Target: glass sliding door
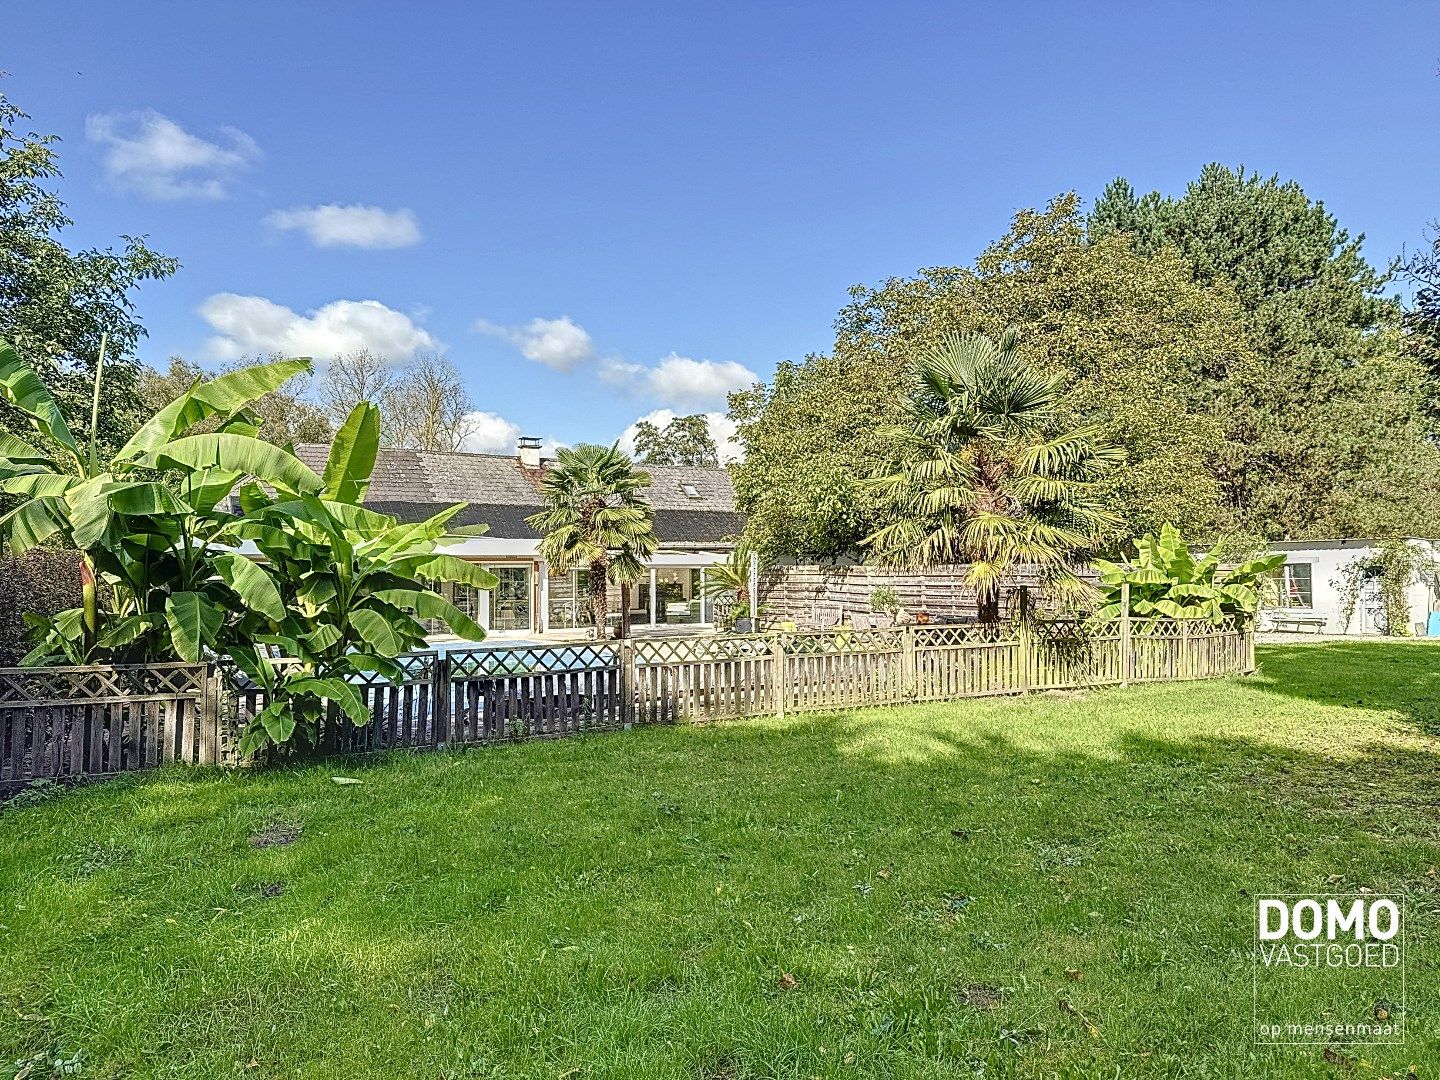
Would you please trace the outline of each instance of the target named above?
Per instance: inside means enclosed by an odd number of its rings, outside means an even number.
[[[657,567],[655,571],[655,608],[656,622],[671,625],[700,624],[703,619],[699,569],[686,567]]]
[[[498,564],[485,566],[487,570],[496,575],[498,584],[491,597],[490,610],[490,629],[499,631],[512,630],[527,631],[532,628],[532,574],[530,565],[513,565]]]

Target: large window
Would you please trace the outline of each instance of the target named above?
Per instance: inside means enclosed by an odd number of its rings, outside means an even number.
[[[1279,580],[1279,606],[1283,608],[1313,608],[1312,573],[1312,563],[1286,563],[1281,569]]]
[[[498,587],[492,592],[491,607],[491,630],[531,630],[531,575],[529,565],[490,565],[485,567],[498,577]]]

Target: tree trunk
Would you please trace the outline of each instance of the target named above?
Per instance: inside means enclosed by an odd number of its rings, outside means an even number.
[[[1000,622],[1000,597],[998,587],[982,593],[978,598],[977,607],[979,621],[983,624],[992,624]]]
[[[589,567],[589,585],[592,616],[596,630],[596,640],[604,640],[608,636],[607,613],[607,576],[608,568],[603,560],[594,560]]]

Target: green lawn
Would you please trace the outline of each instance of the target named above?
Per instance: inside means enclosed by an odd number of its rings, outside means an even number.
[[[102,785],[0,815],[0,1060],[79,1057],[81,1077],[749,1077],[1310,1077],[1440,1076],[1440,879],[1440,648],[1420,643],[1330,644],[1263,648],[1256,678],[662,729],[244,775],[177,771]],[[1252,893],[1363,888],[1409,894],[1407,1043],[1402,1047],[1255,1047],[1252,1034]],[[341,770],[364,784],[338,787],[328,779]],[[1365,1019],[1369,1000],[1332,1019]]]

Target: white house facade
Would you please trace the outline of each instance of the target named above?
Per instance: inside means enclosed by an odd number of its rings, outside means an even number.
[[[584,629],[591,623],[585,570],[554,571],[539,554],[541,536],[525,519],[541,511],[540,484],[552,461],[542,458],[539,439],[525,438],[514,455],[448,453],[400,449],[381,449],[365,501],[366,506],[405,521],[420,521],[455,503],[468,504],[452,521],[455,526],[486,525],[489,531],[482,537],[454,537],[445,542],[444,551],[483,565],[500,579],[497,589],[487,592],[459,586],[448,588],[451,600],[495,636],[520,638],[553,630]],[[629,589],[632,626],[712,625],[714,602],[703,594],[707,568],[727,559],[743,526],[727,471],[719,467],[643,466],[653,481],[646,495],[654,510],[654,527],[661,547],[647,563],[647,574]],[[330,448],[322,444],[301,444],[295,453],[312,468],[322,469]],[[608,595],[611,626],[620,620],[621,589],[611,586]]]
[[[1372,577],[1358,582],[1353,611],[1347,625],[1344,608],[1351,568],[1380,554],[1381,542],[1372,538],[1277,542],[1269,546],[1272,553],[1285,555],[1286,562],[1277,574],[1277,599],[1261,609],[1259,620],[1260,629],[1311,631],[1316,633],[1361,635],[1386,633],[1379,578]],[[1440,636],[1440,593],[1434,573],[1423,571],[1415,574],[1405,589],[1410,613],[1407,626],[1400,631],[1415,636]],[[1440,562],[1440,540],[1412,537],[1406,541],[1432,562]]]

